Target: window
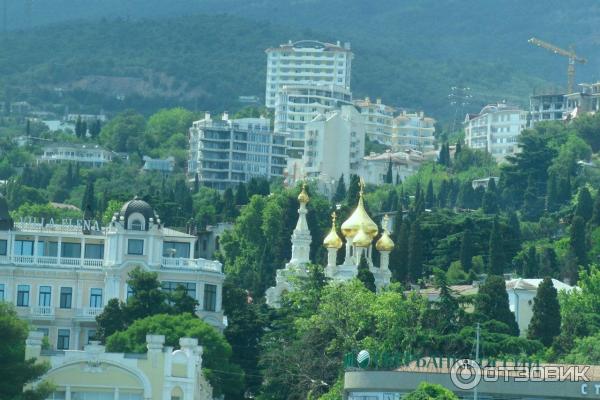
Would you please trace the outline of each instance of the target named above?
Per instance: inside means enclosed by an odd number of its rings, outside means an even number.
[[[143,229],[143,225],[141,221],[136,219],[131,222],[131,230],[135,230],[140,231]]]
[[[81,244],[79,243],[73,243],[63,242],[61,248],[61,257],[72,258],[80,258],[81,256]]]
[[[95,308],[101,308],[102,306],[102,289],[100,288],[91,288],[90,291],[90,307]]]
[[[45,327],[38,327],[37,330],[38,332],[42,332],[46,338],[47,337],[49,336],[49,328]]]
[[[5,284],[0,284],[0,301],[4,301],[5,299]]]
[[[60,350],[68,350],[69,348],[70,334],[70,330],[68,329],[58,329],[57,344],[57,349]]]
[[[40,286],[39,291],[38,305],[40,306],[47,307],[51,306],[51,287],[49,286]]]
[[[29,296],[30,286],[28,285],[18,285],[17,288],[17,306],[22,307],[28,307],[29,305]]]
[[[53,392],[45,399],[48,400],[65,400],[66,396],[66,393],[64,392]]]
[[[129,297],[133,296],[133,290],[127,283],[126,288],[126,301]]]
[[[163,242],[163,257],[174,257],[189,258],[190,254],[190,243],[174,242]]]
[[[204,310],[207,311],[215,311],[216,309],[216,293],[217,289],[216,285],[209,284],[205,284],[204,289]]]
[[[32,256],[33,254],[33,241],[21,240],[15,240],[14,247],[14,251],[15,255]]]
[[[89,329],[87,332],[87,344],[88,344],[92,343],[90,342],[96,340],[96,334],[98,332],[94,329]]]
[[[0,240],[0,255],[7,255],[7,240]]]
[[[161,285],[162,289],[163,290],[168,293],[172,293],[176,290],[178,286],[182,286],[185,290],[187,295],[195,299],[196,299],[196,283],[192,282],[179,282],[163,281]]]
[[[72,288],[70,287],[61,287],[60,292],[60,308],[63,309],[69,309],[71,308],[72,300]]]
[[[128,254],[133,255],[143,255],[144,241],[145,240],[139,239],[129,239],[128,242]]]
[[[104,248],[104,244],[86,244],[85,247],[84,257],[87,259],[103,259]]]

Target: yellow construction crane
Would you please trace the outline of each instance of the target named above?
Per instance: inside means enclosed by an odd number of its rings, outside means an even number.
[[[575,52],[573,45],[569,45],[569,50],[565,50],[556,46],[541,40],[534,37],[530,39],[529,38],[528,42],[548,50],[563,57],[567,57],[569,61],[568,66],[567,74],[568,78],[568,88],[567,86],[568,93],[573,93],[575,70],[575,63],[585,64],[587,61],[586,59],[578,56]]]

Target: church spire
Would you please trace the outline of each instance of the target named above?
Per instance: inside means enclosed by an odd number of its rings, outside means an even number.
[[[312,239],[308,226],[306,218],[307,210],[306,206],[310,200],[310,199],[306,191],[306,184],[305,181],[302,185],[302,189],[298,197],[298,200],[300,205],[298,211],[299,217],[291,238],[292,246],[292,254],[290,262],[292,264],[305,264],[310,262],[309,256],[310,252],[310,247]]]

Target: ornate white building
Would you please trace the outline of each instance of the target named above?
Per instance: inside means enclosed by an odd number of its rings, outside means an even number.
[[[327,249],[328,255],[325,270],[326,277],[334,281],[347,281],[356,278],[361,258],[364,254],[369,269],[374,277],[377,290],[380,290],[390,284],[391,272],[389,268],[389,254],[394,249],[394,244],[389,235],[388,227],[389,221],[387,215],[383,218],[381,236],[378,226],[370,217],[364,207],[363,192],[364,184],[361,179],[361,188],[357,207],[351,215],[341,226],[342,233],[346,240],[345,244],[338,234],[335,213],[332,214],[332,229],[324,239],[323,244]],[[308,276],[307,266],[311,261],[309,257],[310,245],[312,240],[306,219],[307,210],[306,205],[310,201],[304,186],[298,198],[300,204],[298,221],[292,236],[292,256],[290,262],[284,268],[277,271],[275,286],[268,289],[266,293],[267,304],[276,307],[280,306],[281,296],[286,292],[294,290],[294,279]],[[380,252],[380,265],[376,266],[372,260],[373,250],[373,242],[379,235],[379,239],[375,243],[375,249]],[[343,246],[345,253],[344,261],[341,265],[337,265],[337,253]]]
[[[220,262],[194,257],[195,236],[164,227],[159,218],[149,204],[137,198],[126,203],[107,226],[101,227],[97,221],[83,220],[62,220],[27,218],[15,223],[11,220],[5,199],[0,196],[0,300],[15,304],[18,315],[47,336],[51,347],[62,350],[80,349],[94,337],[96,332],[96,318],[110,299],[115,298],[125,301],[130,293],[127,281],[129,272],[137,267],[156,272],[164,290],[171,291],[181,285],[199,302],[197,316],[221,330],[224,326],[221,305],[222,284],[224,276]]]

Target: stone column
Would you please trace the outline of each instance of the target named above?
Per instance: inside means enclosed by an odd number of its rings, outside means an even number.
[[[42,347],[42,343],[44,335],[43,332],[35,331],[30,331],[26,340],[25,359],[27,360],[32,358],[36,358],[40,357]]]
[[[337,263],[337,252],[338,250],[334,248],[328,248],[327,251],[328,255],[327,260],[328,258],[327,266],[330,267],[335,267]]]

